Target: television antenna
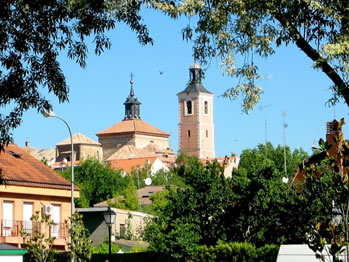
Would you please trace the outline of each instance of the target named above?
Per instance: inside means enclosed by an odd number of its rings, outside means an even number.
[[[285,117],[286,117],[288,113],[289,112],[285,111],[282,113],[283,119],[283,139],[284,155],[284,171],[287,178],[287,169],[286,152],[286,137],[285,130],[288,126],[287,122],[286,124],[285,121]]]
[[[267,149],[267,124],[268,126],[267,122],[267,118],[265,113],[265,120],[264,127],[265,131],[264,129],[265,133],[265,146]],[[259,107],[260,111],[263,111],[264,109],[269,107],[273,105],[274,104],[267,104],[269,105],[261,106]]]

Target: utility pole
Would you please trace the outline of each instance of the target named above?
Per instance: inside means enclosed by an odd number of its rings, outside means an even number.
[[[286,152],[286,139],[285,130],[288,126],[285,122],[285,118],[287,115],[287,111],[284,111],[283,114],[283,139],[284,155],[284,170],[286,178],[287,176],[287,169]]]

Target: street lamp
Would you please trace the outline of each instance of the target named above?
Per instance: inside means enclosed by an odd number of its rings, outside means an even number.
[[[108,227],[109,239],[109,261],[111,261],[111,229],[113,224],[114,224],[116,216],[116,214],[109,206],[107,211],[103,213],[105,222],[106,223]]]
[[[66,121],[62,118],[56,115],[55,114],[53,111],[44,109],[41,112],[43,116],[47,118],[49,117],[53,117],[59,119],[64,122],[68,129],[70,135],[71,145],[71,225],[73,228],[73,223],[74,205],[74,150],[72,134],[70,127]],[[71,260],[73,262],[74,260],[73,256]]]

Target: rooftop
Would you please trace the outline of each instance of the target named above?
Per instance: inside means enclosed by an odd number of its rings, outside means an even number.
[[[44,164],[40,161],[36,159],[28,153],[14,144],[10,144],[4,148],[4,152],[0,152],[0,168],[2,171],[1,175],[7,185],[13,185],[33,187],[47,188],[62,189],[70,189],[71,183],[62,177],[54,171],[49,167]]]
[[[122,121],[104,130],[97,133],[96,135],[99,136],[114,134],[130,133],[139,134],[151,135],[156,136],[168,137],[171,135],[168,133],[160,130],[151,125],[144,121],[139,119],[134,119],[130,120],[126,120]]]
[[[153,163],[157,158],[158,157],[154,156],[152,157],[144,157],[125,159],[119,159],[111,160],[109,161],[110,165],[111,168],[124,170],[126,173],[130,174],[132,170],[132,169],[136,169],[142,167],[143,167],[147,164],[152,165]]]
[[[99,145],[101,144],[84,135],[80,133],[77,133],[73,135],[72,134],[73,144],[86,144],[95,145]],[[71,141],[70,137],[66,139],[65,140],[60,142],[56,144],[56,146],[65,145],[71,145]]]

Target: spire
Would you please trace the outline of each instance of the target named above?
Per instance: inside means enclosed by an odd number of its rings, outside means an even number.
[[[131,72],[130,78],[131,76],[130,85],[131,83],[130,97],[134,97],[134,93],[133,84],[134,84],[133,77],[133,73]]]
[[[125,115],[124,120],[141,119],[140,114],[140,105],[141,103],[136,99],[138,98],[134,98],[134,90],[133,86],[134,82],[133,79],[133,75],[131,72],[131,78],[130,83],[131,87],[130,88],[130,93],[126,100],[124,104],[125,106]]]

